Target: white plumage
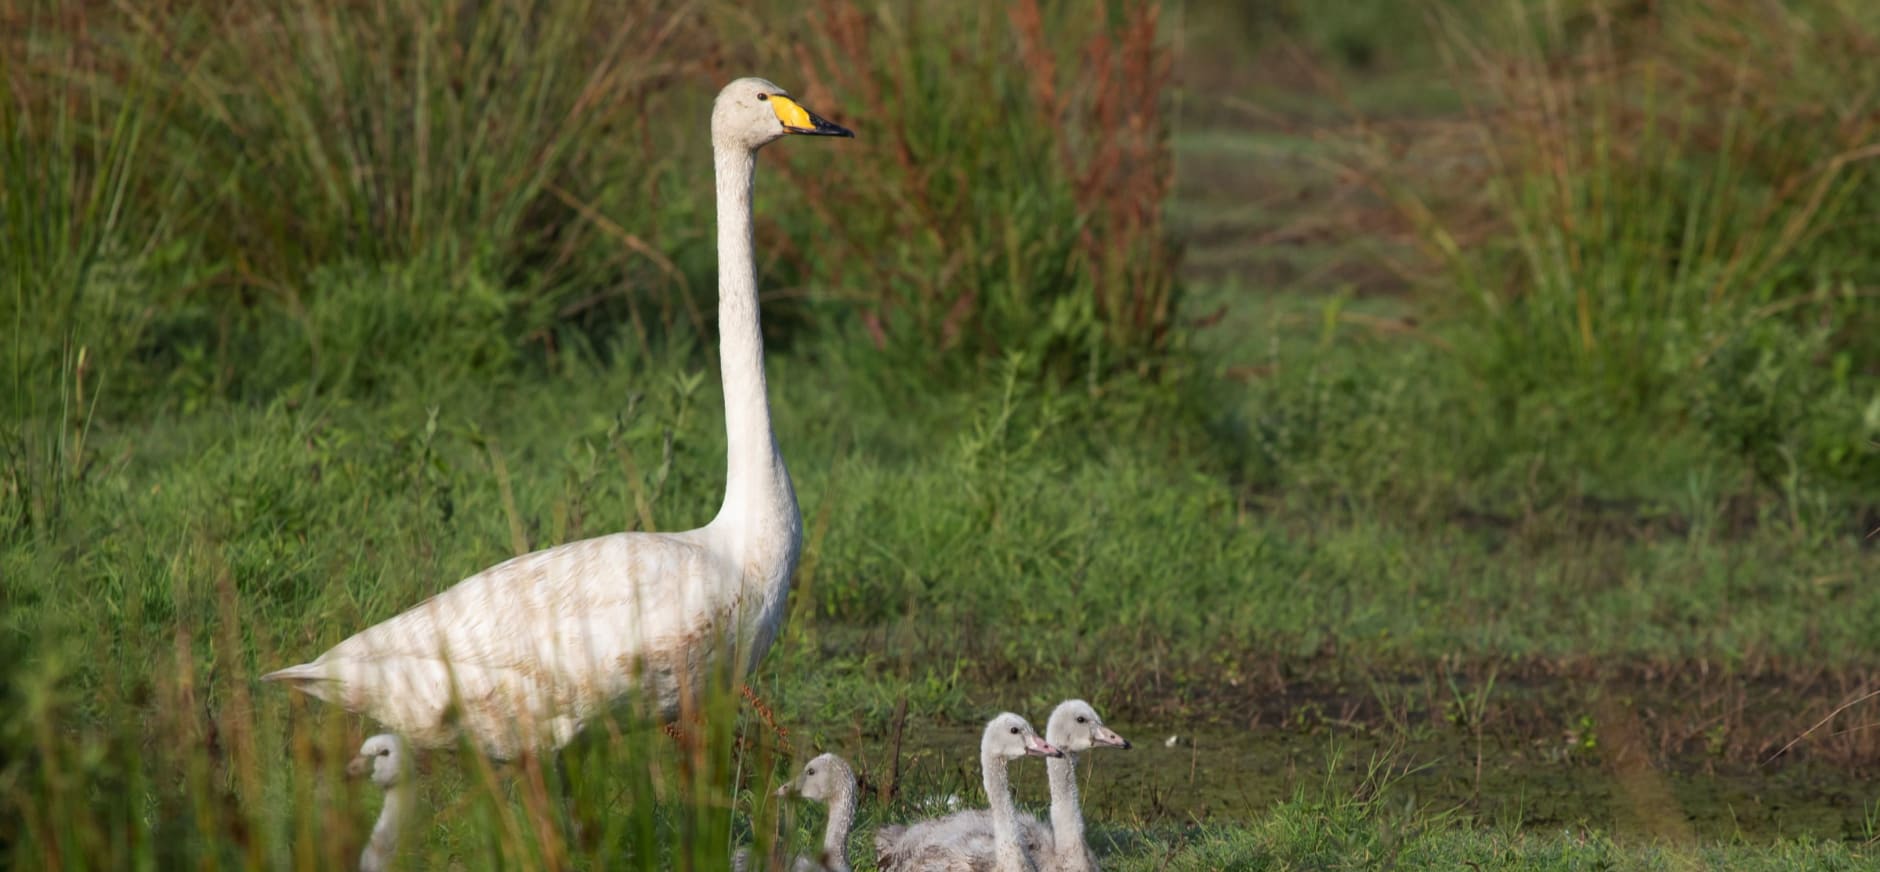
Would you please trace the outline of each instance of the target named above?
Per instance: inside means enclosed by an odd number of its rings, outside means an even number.
[[[886,826],[877,831],[877,860],[879,868],[896,872],[1031,872],[1035,867],[1032,855],[1038,852],[1038,844],[1027,845],[1018,812],[1012,798],[1007,769],[1009,761],[1028,755],[1062,758],[1065,754],[1037,734],[1021,716],[1006,712],[991,720],[982,736],[981,753],[982,777],[989,807],[979,819],[960,813],[903,826]]]
[[[1131,743],[1103,724],[1093,707],[1081,699],[1071,699],[1057,706],[1047,723],[1045,738],[1052,746],[1064,752],[1064,757],[1046,759],[1051,793],[1050,822],[1022,812],[1017,815],[1019,843],[1043,872],[1093,872],[1097,864],[1086,842],[1075,770],[1077,753],[1101,747],[1131,748]],[[995,850],[993,813],[983,809],[962,811],[914,826],[950,833],[949,839],[982,868],[992,868]],[[900,840],[929,838],[911,828],[883,827],[877,834],[877,854],[892,853]]]
[[[360,859],[360,872],[380,872],[389,867],[396,855],[398,842],[415,800],[415,786],[411,780],[409,751],[397,735],[382,734],[368,738],[348,766],[348,774],[355,777],[369,773],[372,782],[385,790],[384,804]]]
[[[785,866],[791,872],[850,872],[848,844],[858,801],[857,781],[852,769],[842,757],[826,752],[808,762],[797,779],[779,788],[775,795],[779,797],[794,795],[827,804],[828,812],[822,849],[814,856],[793,856]],[[748,872],[753,868],[749,849],[740,849],[733,857],[733,872]]]
[[[532,748],[558,748],[579,732],[584,722],[637,692],[667,721],[677,715],[683,693],[706,686],[713,668],[740,679],[754,667],[777,635],[801,541],[801,518],[787,471],[773,435],[766,390],[751,233],[751,197],[757,149],[787,134],[853,135],[804,109],[768,80],[748,78],[732,82],[716,97],[712,120],[718,214],[720,358],[726,404],[728,486],[720,512],[706,527],[680,533],[620,533],[563,545],[508,560],[336,645],[313,661],[262,676],[378,720],[422,748],[450,745],[465,735],[486,754],[503,760]]]

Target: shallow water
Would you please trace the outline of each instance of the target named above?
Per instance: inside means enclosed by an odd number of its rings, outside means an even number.
[[[1476,740],[1462,735],[1435,735],[1412,742],[1390,742],[1364,732],[1254,730],[1214,727],[1195,732],[1142,724],[1111,723],[1136,746],[1128,751],[1101,749],[1080,756],[1080,780],[1086,814],[1094,821],[1130,826],[1257,820],[1291,797],[1370,796],[1428,811],[1454,810],[1486,826],[1533,828],[1566,827],[1660,835],[1680,829],[1705,840],[1793,837],[1867,840],[1866,813],[1879,810],[1880,790],[1846,773],[1810,764],[1793,764],[1767,771],[1702,771],[1684,767],[1619,778],[1593,750],[1484,737],[1478,781]],[[934,805],[950,793],[969,806],[982,804],[976,755],[978,727],[916,727],[909,725],[902,749],[903,794],[918,805]],[[1022,806],[1039,809],[1049,800],[1042,764],[1027,759],[1013,764],[1013,782]],[[879,742],[866,749],[866,766],[885,773],[891,749]]]

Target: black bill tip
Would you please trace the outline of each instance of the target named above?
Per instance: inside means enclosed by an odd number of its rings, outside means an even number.
[[[855,134],[850,130],[827,120],[812,112],[805,111],[812,124],[810,128],[794,127],[785,127],[791,134],[831,136],[854,138]]]

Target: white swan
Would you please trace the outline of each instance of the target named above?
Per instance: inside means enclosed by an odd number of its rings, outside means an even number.
[[[716,167],[718,224],[720,353],[726,409],[728,464],[725,498],[716,518],[702,528],[679,533],[621,533],[566,544],[505,561],[331,648],[312,662],[263,675],[382,722],[419,747],[446,747],[465,735],[491,757],[507,760],[528,749],[561,747],[593,716],[635,691],[645,695],[665,721],[677,717],[682,690],[702,688],[714,667],[741,678],[762,658],[778,632],[801,541],[801,520],[792,485],[774,438],[766,389],[751,230],[751,204],[756,150],[788,134],[852,136],[850,132],[809,112],[768,80],[744,77],[725,86],[715,101],[711,125]]]
[[[415,802],[415,786],[411,779],[409,752],[400,738],[392,734],[382,734],[367,738],[347,768],[348,775],[356,777],[370,773],[371,781],[386,791],[383,807],[360,859],[360,872],[380,872],[388,867],[395,856],[400,835]]]
[[[1064,753],[1063,757],[1046,759],[1052,799],[1049,824],[1027,814],[1018,815],[1019,841],[1042,869],[1051,872],[1088,872],[1097,866],[1086,842],[1075,771],[1076,753],[1100,747],[1131,748],[1131,743],[1103,724],[1093,707],[1083,700],[1071,699],[1057,705],[1047,723],[1046,740]],[[989,868],[992,860],[994,817],[985,810],[966,810],[938,819],[931,824],[956,834],[957,843],[982,853],[977,858]],[[877,832],[877,855],[890,848],[895,841],[906,837],[895,827],[885,827]]]
[[[1047,723],[1046,739],[1065,752],[1063,757],[1046,761],[1051,791],[1050,826],[1037,836],[1043,841],[1041,868],[1055,872],[1093,872],[1097,865],[1084,837],[1084,825],[1076,777],[1076,753],[1100,747],[1132,748],[1131,743],[1106,726],[1088,703],[1078,698],[1059,703]]]
[[[989,723],[982,738],[981,751],[982,776],[988,800],[990,830],[963,825],[958,814],[901,827],[883,827],[877,834],[878,866],[885,870],[918,870],[922,872],[1029,872],[1035,868],[1021,839],[1020,823],[1009,785],[1007,763],[1027,754],[1061,759],[1065,753],[1037,735],[1034,729],[1019,715],[1004,712]]]
[[[838,755],[825,753],[809,761],[797,779],[777,789],[775,796],[781,797],[795,795],[827,804],[829,809],[822,849],[815,857],[796,856],[788,867],[793,872],[851,872],[848,845],[858,799],[856,778],[851,767]],[[743,872],[751,867],[748,849],[740,849],[734,860],[734,871]]]

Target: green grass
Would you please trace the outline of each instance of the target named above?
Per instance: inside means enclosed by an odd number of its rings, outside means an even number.
[[[1066,694],[1091,695],[1122,724],[1162,722],[1170,706],[1229,713],[1226,685],[1260,686],[1274,662],[1309,680],[1336,682],[1378,672],[1592,663],[1680,666],[1698,661],[1743,676],[1782,674],[1831,658],[1848,670],[1876,665],[1857,656],[1880,615],[1880,599],[1856,581],[1872,570],[1872,552],[1849,538],[1800,539],[1778,520],[1745,536],[1706,526],[1627,539],[1563,506],[1487,531],[1447,522],[1440,505],[1398,516],[1406,484],[1316,496],[1332,445],[1279,438],[1254,453],[1283,461],[1272,474],[1313,485],[1294,497],[1225,484],[1229,460],[1163,393],[1123,386],[1094,404],[1082,388],[1056,388],[1021,367],[990,367],[981,389],[922,395],[888,391],[894,377],[847,370],[807,352],[771,364],[780,436],[798,480],[810,536],[787,632],[760,682],[799,741],[856,752],[877,748],[904,693],[917,722],[976,720],[998,705],[1038,713]],[[673,530],[702,523],[716,506],[722,467],[716,392],[698,367],[622,354],[616,361],[455,392],[207,408],[120,421],[104,405],[85,420],[86,452],[56,503],[33,513],[0,559],[8,584],[8,633],[33,645],[16,682],[62,689],[34,717],[74,725],[73,754],[141,717],[162,735],[252,719],[257,755],[278,754],[295,704],[252,676],[306,656],[515,551],[642,524]],[[1385,361],[1334,353],[1350,373],[1307,372],[1257,405],[1323,433],[1349,432],[1353,410],[1408,400],[1414,354]],[[1307,850],[1271,836],[1233,836],[1211,829],[1192,836],[1198,857]],[[430,835],[435,856],[482,855],[468,821]],[[1382,454],[1363,481],[1415,481],[1412,458]],[[202,688],[204,712],[167,713],[176,682]],[[1522,851],[1612,851],[1604,845],[1522,840]],[[344,718],[316,705],[313,719],[337,745]],[[53,420],[27,423],[40,439],[76,438]],[[282,774],[262,795],[292,795],[294,780]],[[1405,439],[1387,432],[1357,436],[1374,448]],[[158,755],[145,764],[159,770],[188,762]]]
[[[1172,756],[1101,759],[1087,795],[1107,868],[1855,868],[1872,863],[1873,814],[1785,815],[1725,797],[1696,833],[1648,811],[1656,772],[1809,810],[1850,803],[1880,749],[1858,706],[1771,763],[1774,752],[1880,676],[1880,551],[1880,387],[1870,115],[1873,90],[1825,86],[1856,41],[1811,44],[1797,22],[1872,35],[1863,6],[1799,2],[1757,51],[1798,64],[1788,88],[1709,88],[1714,36],[1677,3],[1651,40],[1600,42],[1596,19],[1510,16],[1535,32],[1484,48],[1482,32],[1435,15],[1439,39],[1409,46],[1376,37],[1390,11],[1376,3],[1246,25],[1336,65],[1347,95],[1240,90],[1227,70],[1166,115],[1154,16],[1130,3],[1106,20],[1047,3],[1035,24],[995,3],[932,12],[838,4],[788,19],[630,3],[457,21],[422,3],[332,21],[264,3],[223,18],[186,4],[160,20],[103,17],[82,28],[36,7],[3,44],[37,85],[1,108],[0,350],[0,853],[17,864],[111,867],[346,866],[377,800],[337,772],[371,725],[255,681],[514,553],[622,529],[686,529],[708,520],[723,492],[723,420],[708,326],[713,276],[697,108],[729,64],[759,64],[862,137],[849,152],[767,151],[758,202],[777,429],[806,518],[788,628],[755,680],[789,737],[716,695],[700,742],[684,749],[637,723],[597,733],[566,760],[589,842],[570,847],[554,768],[493,770],[466,753],[431,759],[409,867],[723,867],[732,844],[768,841],[780,810],[768,792],[809,749],[844,752],[880,787],[909,733],[906,776],[893,802],[864,801],[858,859],[875,823],[912,817],[936,795],[976,793],[969,751],[922,740],[1011,708],[1033,717],[1078,694],[1144,745],[1186,735],[1195,756],[1273,754],[1236,737],[1281,736],[1321,760],[1349,742],[1390,749],[1369,765],[1274,763],[1255,786],[1139,780]],[[1671,68],[1651,91],[1548,72],[1558,59]],[[1499,118],[1538,93],[1571,96],[1545,113]],[[1524,792],[1589,790],[1598,798],[1527,806]],[[785,837],[809,845],[820,814],[789,814]]]

